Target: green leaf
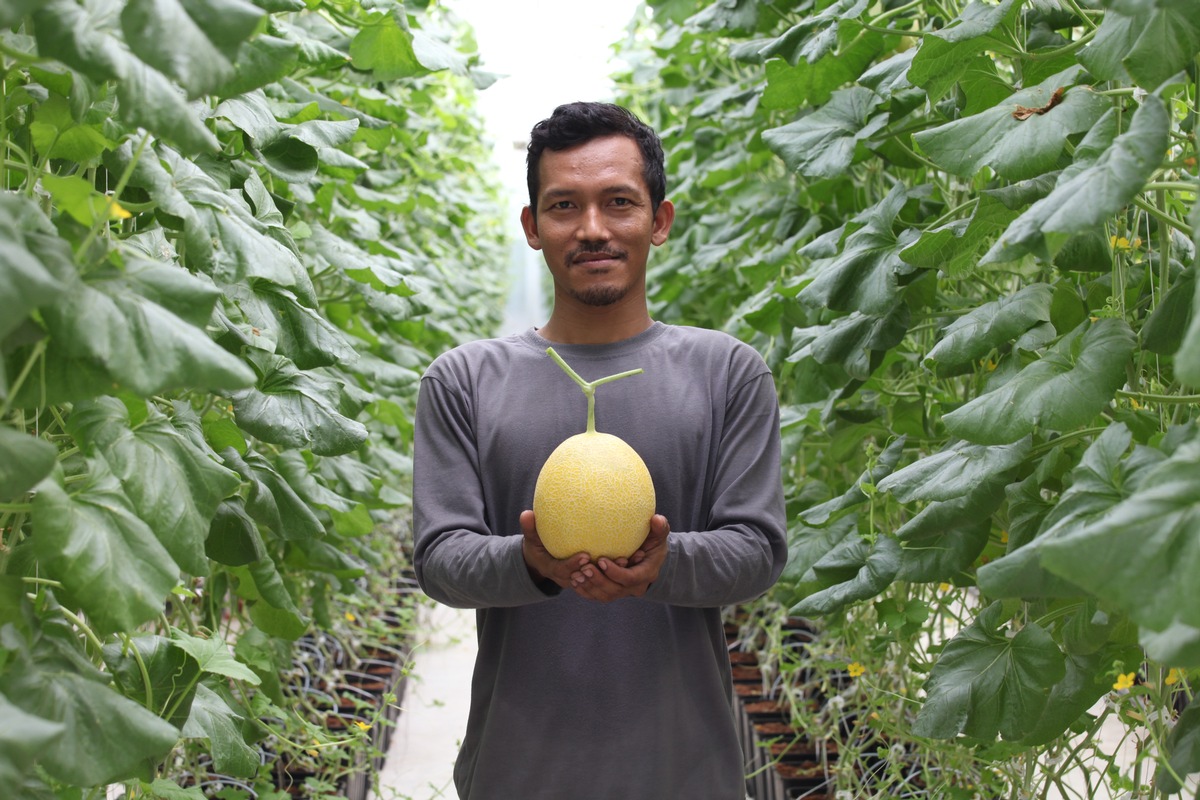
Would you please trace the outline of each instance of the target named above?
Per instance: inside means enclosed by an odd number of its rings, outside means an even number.
[[[867,140],[887,124],[888,113],[875,113],[883,99],[867,88],[855,86],[835,92],[829,102],[816,111],[792,123],[763,131],[762,138],[769,148],[783,159],[788,168],[807,177],[838,177],[853,163],[858,143]]]
[[[216,91],[219,96],[229,97],[253,91],[294,73],[298,67],[301,49],[299,43],[267,35],[262,35],[254,38],[243,47],[232,73]]]
[[[199,638],[173,627],[169,641],[195,659],[201,671],[248,683],[257,686],[261,681],[256,674],[245,665],[238,661],[224,640],[216,637],[208,638]]]
[[[1037,361],[1026,367],[1001,386],[974,399],[942,417],[950,434],[981,444],[1003,444],[1016,441],[1037,430],[1068,431],[1089,421],[1112,400],[1114,393],[1125,381],[1125,367],[1135,347],[1135,335],[1124,321],[1108,318],[1085,322],[1064,336]]]
[[[60,632],[54,636],[39,634],[30,653],[22,656],[15,665],[0,676],[0,693],[26,713],[64,729],[64,733],[49,747],[39,752],[37,763],[56,780],[80,787],[99,786],[138,776],[149,778],[151,763],[165,756],[179,740],[179,731],[172,725],[109,687],[107,675],[96,670],[74,648],[73,633]]]
[[[1152,631],[1144,628],[1139,631],[1139,643],[1145,650],[1147,655],[1159,664],[1169,664],[1184,668],[1200,667],[1200,627],[1195,627],[1176,622],[1161,631]]]
[[[1149,94],[1134,114],[1128,130],[1116,137],[1117,115],[1108,111],[1087,135],[1076,150],[1075,162],[1061,173],[1052,192],[1034,204],[1013,222],[983,258],[981,264],[1011,261],[1030,252],[1048,261],[1071,235],[1094,229],[1125,207],[1143,187],[1163,159],[1168,145],[1170,122],[1166,106],[1160,98]]]
[[[207,575],[209,570],[204,548],[211,521],[219,504],[239,487],[241,482],[237,474],[219,464],[212,455],[199,449],[172,426],[169,419],[151,406],[146,420],[132,425],[125,405],[115,398],[107,397],[75,404],[68,421],[68,428],[86,452],[102,452],[140,518],[150,526],[176,562],[191,575]]]
[[[41,753],[55,745],[65,732],[65,724],[27,713],[11,703],[0,692],[0,720],[5,721],[0,727],[0,782],[9,788],[21,785],[23,775],[31,773]]]
[[[1038,85],[1015,93],[1006,101],[981,113],[914,134],[914,140],[922,151],[939,166],[955,174],[970,178],[986,165],[1002,177],[1015,181],[1034,177],[1057,167],[1070,136],[1090,130],[1112,103],[1087,87],[1073,85],[1084,75],[1080,67],[1073,67],[1047,79]],[[1054,100],[1062,92],[1061,103]],[[1038,111],[1021,113],[1021,109]]]
[[[968,219],[952,221],[938,227],[924,231],[917,241],[900,251],[900,257],[909,264],[925,269],[940,269],[952,276],[962,276],[974,268],[977,262],[977,254],[983,244],[992,242],[1018,215],[992,195],[982,194]]]
[[[858,79],[884,49],[884,37],[877,32],[865,30],[862,25],[851,21],[845,21],[826,30],[831,34],[836,34],[837,51],[827,51],[813,62],[803,57],[791,62],[777,58],[768,59],[764,67],[767,83],[760,102],[764,108],[783,110],[822,106],[829,101],[834,91]],[[824,40],[827,44],[832,40],[827,36]]]
[[[219,563],[231,566],[242,566],[262,559],[267,556],[265,545],[254,521],[247,513],[241,498],[222,502],[213,516],[208,537],[205,544],[205,550],[208,557]]]
[[[46,397],[53,402],[88,397],[125,388],[146,397],[169,388],[239,388],[253,383],[253,372],[240,360],[217,345],[193,322],[178,316],[181,311],[193,320],[206,319],[216,298],[216,289],[179,268],[147,260],[133,258],[123,272],[110,267],[95,270],[52,305],[44,307],[42,313],[52,337],[46,360]],[[40,390],[29,389],[24,396],[33,403],[40,401]]]
[[[1200,311],[1196,311],[1200,306],[1200,281],[1196,281],[1195,291],[1192,305],[1193,311],[1190,324],[1183,338],[1183,342],[1175,355],[1175,364],[1176,376],[1186,384],[1195,387],[1200,387]],[[1189,223],[1193,231],[1193,246],[1196,253],[1196,265],[1200,265],[1200,203],[1194,203],[1189,216]],[[1200,192],[1200,182],[1196,186]]]
[[[178,728],[182,727],[188,716],[196,691],[196,682],[199,676],[198,665],[183,650],[174,646],[169,638],[151,634],[129,637],[128,643],[114,642],[105,646],[103,655],[105,663],[120,691],[128,698],[145,706],[149,703],[148,709]]]
[[[1119,80],[1127,75],[1148,91],[1156,89],[1172,76],[1188,67],[1200,49],[1200,23],[1190,0],[1110,0],[1102,4],[1109,7],[1095,37],[1079,54],[1079,61],[1100,80]]]
[[[0,318],[0,340],[17,328],[33,309],[53,300],[75,276],[72,253],[66,241],[58,237],[54,227],[32,200],[10,192],[2,192],[0,196],[0,249],[5,255],[0,261],[0,295],[4,298],[5,312]]]
[[[900,567],[901,547],[891,536],[879,535],[873,543],[856,536],[849,536],[812,566],[811,570],[815,584],[822,587],[791,607],[790,613],[809,616],[836,613],[850,604],[876,596],[893,582]]]
[[[121,12],[120,18],[126,44],[141,60],[178,82],[192,99],[211,93],[228,80],[233,72],[231,57],[239,44],[253,32],[264,13],[253,5],[235,0],[128,0]],[[216,41],[210,38],[214,33],[222,38]]]
[[[960,498],[931,503],[897,529],[894,535],[904,544],[896,580],[912,582],[936,582],[951,581],[961,577],[974,563],[986,545],[992,529],[992,515],[1000,508],[1005,496],[1006,473],[984,479]]]
[[[826,326],[796,330],[794,336],[796,349],[787,359],[792,362],[799,362],[810,357],[819,364],[836,364],[852,377],[859,380],[867,380],[878,366],[882,354],[902,341],[908,329],[910,315],[908,306],[898,303],[883,316],[872,316],[856,311],[845,317],[838,318]]]
[[[291,291],[263,280],[225,286],[225,298],[241,312],[241,321],[252,327],[258,335],[264,336],[275,343],[277,354],[289,357],[301,370],[340,364],[351,365],[357,360],[358,354],[344,333],[323,317],[318,310],[304,306]]]
[[[1111,653],[1103,652],[1093,655],[1066,655],[1064,659],[1065,675],[1052,686],[1047,701],[1040,714],[1020,740],[1021,745],[1044,746],[1060,736],[1111,689],[1111,679],[1106,675],[1114,660]]]
[[[1101,517],[1041,545],[1043,564],[1050,570],[1095,594],[1149,629],[1160,631],[1175,623],[1200,628],[1200,596],[1194,590],[1194,577],[1200,569],[1200,507],[1194,499],[1200,495],[1200,441],[1191,440],[1145,474],[1136,490]]]
[[[961,734],[989,742],[998,734],[1008,740],[1020,739],[1033,729],[1047,704],[1049,689],[1066,676],[1065,658],[1048,633],[1035,623],[1026,624],[1010,636],[1001,627],[1005,622],[1003,606],[998,600],[983,610],[972,624],[957,635],[947,644],[925,684],[926,698],[912,728],[916,735],[939,739],[952,739]]]
[[[1042,546],[1107,515],[1117,503],[1130,495],[1149,469],[1163,459],[1162,453],[1152,449],[1138,446],[1131,457],[1124,457],[1132,441],[1132,436],[1124,424],[1109,425],[1089,447],[1076,467],[1064,479],[1068,487],[1042,520],[1033,540],[1026,542],[1017,537],[1010,537],[1010,553],[979,568],[977,578],[980,586],[992,597],[1040,597],[1073,596],[1083,593],[1078,586],[1048,572],[1041,564]]]
[[[148,526],[135,514],[106,462],[100,457],[89,459],[89,481],[72,496],[50,478],[37,485],[32,514],[35,535],[30,540],[46,577],[62,582],[62,588],[55,591],[66,604],[85,610],[93,627],[100,632],[129,631],[162,613],[162,603],[179,579],[179,568]]]
[[[1156,788],[1166,794],[1174,794],[1184,787],[1176,777],[1189,775],[1200,771],[1200,699],[1195,698],[1183,711],[1168,735],[1165,748],[1170,769],[1164,764],[1160,764],[1155,776]]]
[[[413,36],[402,16],[403,12],[397,12],[384,16],[371,18],[355,35],[350,44],[350,54],[354,68],[372,72],[376,80],[385,82],[428,74],[430,70],[421,63],[414,49]]]
[[[0,426],[0,501],[18,499],[50,473],[56,464],[57,449],[48,441],[5,426]]]
[[[902,455],[905,441],[904,437],[898,437],[889,444],[870,467],[861,474],[858,478],[842,495],[804,510],[798,516],[799,520],[806,525],[822,526],[844,515],[849,509],[870,501],[870,496],[861,488],[865,485],[879,485],[892,470]]]
[[[250,483],[251,490],[245,507],[252,517],[261,524],[272,530],[283,540],[302,540],[324,535],[324,526],[296,491],[265,457],[253,451],[240,455],[232,450],[225,450],[222,455],[228,465]]]
[[[986,446],[960,441],[892,473],[878,482],[878,491],[892,493],[899,502],[906,503],[917,501],[946,502],[969,496],[983,484],[1010,476],[1027,458],[1032,446],[1031,440],[1027,438],[1004,446]]]
[[[952,373],[959,367],[977,362],[993,350],[1006,347],[1011,341],[1037,325],[1049,321],[1053,287],[1043,283],[1033,283],[1022,287],[1014,295],[985,303],[957,319],[945,328],[941,339],[924,357],[923,362],[940,374]]]
[[[367,431],[361,423],[343,416],[338,409],[342,392],[335,381],[312,373],[300,372],[290,360],[278,356],[250,354],[261,375],[257,388],[234,392],[230,395],[238,424],[247,432],[263,441],[285,446],[311,450],[318,455],[337,455],[357,450],[367,438]]]
[[[216,773],[238,777],[253,777],[261,764],[258,752],[247,744],[241,732],[242,719],[216,692],[201,683],[196,690],[196,698],[192,705],[191,714],[182,730],[183,736],[189,739],[208,739]]]
[[[976,55],[990,48],[994,40],[1004,40],[995,34],[999,28],[1013,25],[1022,4],[1011,0],[1005,0],[995,5],[975,0],[944,28],[922,38],[922,42],[915,55],[908,76],[910,82],[925,89],[932,102],[944,96],[966,70],[968,65]]]
[[[832,257],[816,259],[802,278],[807,283],[797,297],[813,307],[825,307],[838,311],[858,311],[870,316],[883,317],[892,315],[900,297],[901,287],[917,269],[900,258],[900,252],[918,236],[913,228],[905,228],[898,237],[893,230],[898,215],[907,200],[907,195],[902,185],[897,185],[882,201],[860,213],[846,227],[847,232],[836,255]]]
[[[68,160],[84,165],[95,163],[103,152],[115,146],[114,142],[104,135],[102,125],[79,122],[72,114],[68,99],[54,93],[45,101],[35,107],[33,121],[28,129],[36,150],[44,157]]]

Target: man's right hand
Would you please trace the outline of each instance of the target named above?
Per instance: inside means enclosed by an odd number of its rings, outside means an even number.
[[[579,572],[590,560],[588,554],[581,552],[563,559],[557,559],[546,550],[537,532],[534,511],[527,510],[521,513],[519,520],[523,536],[522,545],[524,560],[532,578],[536,583],[548,579],[564,589],[573,589],[579,581]]]

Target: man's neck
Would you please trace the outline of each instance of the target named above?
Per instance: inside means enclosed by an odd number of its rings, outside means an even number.
[[[643,305],[640,309],[617,309],[610,307],[581,309],[573,313],[564,313],[557,304],[546,325],[538,329],[538,334],[549,341],[561,344],[608,344],[628,339],[647,330],[654,323]]]

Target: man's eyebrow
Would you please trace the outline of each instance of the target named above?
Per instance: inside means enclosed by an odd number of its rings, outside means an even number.
[[[622,183],[601,188],[602,193],[608,195],[635,195],[639,193],[639,189],[636,185]],[[542,200],[555,200],[570,197],[580,193],[581,190],[574,188],[567,188],[550,189],[546,190],[542,195]]]

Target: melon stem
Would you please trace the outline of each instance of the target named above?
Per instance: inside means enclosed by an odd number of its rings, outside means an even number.
[[[589,382],[585,380],[569,366],[561,356],[557,354],[553,347],[549,347],[546,352],[583,391],[587,399],[588,414],[586,432],[595,434],[595,389],[599,386],[626,377],[643,373],[641,368],[626,371],[601,378]]]

